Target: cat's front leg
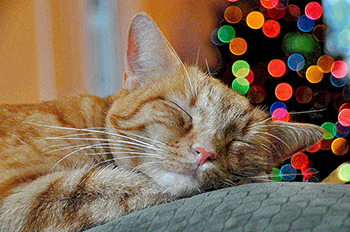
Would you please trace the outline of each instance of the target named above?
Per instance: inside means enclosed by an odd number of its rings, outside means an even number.
[[[69,171],[62,171],[49,174],[39,178],[32,182],[16,188],[12,194],[3,199],[0,209],[0,231],[75,231],[84,230],[97,225],[105,223],[125,214],[155,205],[170,201],[170,197],[162,194],[158,186],[144,176],[139,174],[116,168],[107,168],[95,170],[90,170],[88,168]]]

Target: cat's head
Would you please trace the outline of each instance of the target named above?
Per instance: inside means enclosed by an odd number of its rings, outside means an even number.
[[[138,14],[133,19],[129,33],[129,43],[127,53],[127,71],[124,77],[124,88],[119,94],[109,112],[107,119],[111,142],[111,150],[118,165],[144,173],[158,183],[165,191],[177,196],[188,196],[207,189],[258,181],[261,180],[261,175],[270,172],[272,168],[298,151],[305,149],[321,139],[323,132],[320,127],[308,124],[277,122],[271,121],[269,115],[262,110],[252,106],[246,98],[227,87],[214,78],[207,75],[195,67],[184,65],[173,51],[151,19],[144,14]]]

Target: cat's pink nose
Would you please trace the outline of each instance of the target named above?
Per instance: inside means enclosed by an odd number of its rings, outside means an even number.
[[[198,155],[198,157],[197,161],[198,165],[203,165],[208,159],[212,160],[216,158],[215,154],[211,152],[206,151],[204,148],[198,147],[194,149]]]

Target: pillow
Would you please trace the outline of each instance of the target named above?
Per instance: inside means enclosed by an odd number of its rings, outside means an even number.
[[[295,182],[290,183],[282,182],[269,182],[243,185],[200,194],[192,197],[153,207],[124,216],[104,225],[90,229],[89,232],[112,231],[168,231],[237,231],[338,231],[350,231],[350,187],[345,185],[305,183]]]

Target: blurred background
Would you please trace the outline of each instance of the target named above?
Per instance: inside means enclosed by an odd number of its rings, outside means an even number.
[[[60,98],[74,94],[95,93],[99,95],[109,95],[121,87],[120,78],[114,78],[121,75],[121,67],[118,40],[117,7],[116,1],[108,0],[86,0],[82,1],[60,0],[2,0],[0,4],[0,103],[30,103]]]
[[[122,88],[123,62],[127,37],[127,31],[133,14],[140,11],[144,11],[151,15],[180,56],[184,61],[195,63],[199,53],[199,65],[206,67],[206,62],[211,67],[217,66],[219,57],[214,46],[210,40],[210,33],[218,25],[218,21],[225,8],[230,3],[226,0],[204,0],[200,1],[176,0],[167,1],[157,0],[130,0],[124,1],[112,0],[0,0],[0,103],[20,104],[25,103],[34,103],[46,100],[58,99],[73,95],[88,93],[104,97],[114,93]]]

